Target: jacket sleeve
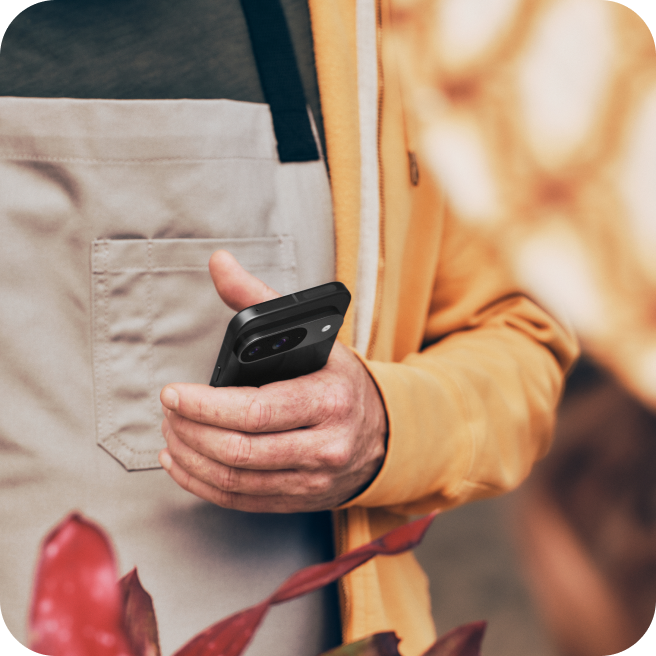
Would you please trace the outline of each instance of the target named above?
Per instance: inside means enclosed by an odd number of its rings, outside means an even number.
[[[423,513],[502,493],[516,487],[529,473],[534,462],[547,452],[565,375],[579,353],[574,337],[518,288],[495,248],[475,231],[446,216],[441,250],[426,322],[423,347],[393,362],[362,360],[378,386],[388,413],[389,432],[387,455],[380,472],[367,489],[344,506],[384,507],[399,514]]]

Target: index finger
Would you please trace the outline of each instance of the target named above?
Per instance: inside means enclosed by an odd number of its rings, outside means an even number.
[[[171,384],[163,389],[160,398],[163,405],[184,417],[199,423],[247,433],[277,432],[318,425],[329,417],[335,404],[331,398],[333,392],[321,381],[305,376],[291,380],[275,383],[258,388],[250,387],[236,387],[216,388],[204,385],[180,383]]]

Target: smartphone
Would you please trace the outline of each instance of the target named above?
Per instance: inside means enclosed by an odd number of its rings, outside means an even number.
[[[239,386],[261,386],[275,381],[286,380],[317,371],[325,365],[351,300],[350,292],[342,283],[332,282],[258,304],[242,310],[229,323],[209,385],[216,387]]]

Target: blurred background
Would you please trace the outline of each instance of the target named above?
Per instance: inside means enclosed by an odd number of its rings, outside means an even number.
[[[519,490],[501,499],[482,502],[447,513],[436,522],[417,555],[431,576],[435,620],[440,632],[470,620],[488,619],[490,623],[483,653],[487,656],[599,656],[618,653],[635,643],[647,630],[656,609],[656,53],[653,37],[640,18],[622,5],[604,0],[395,0],[392,17],[406,90],[418,118],[417,144],[426,173],[438,178],[459,221],[489,234],[528,292],[578,333],[584,354],[569,380],[560,412],[554,449]]]

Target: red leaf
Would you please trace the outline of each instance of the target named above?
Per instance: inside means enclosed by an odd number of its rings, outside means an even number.
[[[158,635],[158,629],[152,599],[142,586],[135,568],[118,582],[122,594],[123,623],[131,648],[135,656],[161,656]]]
[[[399,640],[394,632],[385,632],[376,634],[355,643],[344,645],[323,654],[322,656],[400,656],[398,649]]]
[[[30,614],[30,650],[51,656],[133,656],[122,628],[121,598],[116,579],[116,568],[110,543],[101,530],[77,514],[72,514],[47,536],[42,547],[35,583]]]
[[[336,580],[377,555],[394,555],[411,549],[418,545],[438,511],[393,530],[378,539],[340,556],[333,561],[312,566],[298,571],[285,581],[270,597],[259,604],[236,614],[210,627],[178,651],[174,656],[239,656],[250,640],[271,605],[295,598],[320,588]]]
[[[241,611],[208,628],[176,652],[175,656],[238,656],[248,644],[262,620],[271,605],[268,599],[259,604]]]
[[[487,624],[486,622],[482,621],[468,624],[453,629],[441,637],[423,656],[480,656],[482,641]]]
[[[273,603],[279,603],[302,595],[322,587],[332,582],[366,562],[376,555],[393,555],[412,549],[420,543],[434,518],[439,513],[435,512],[426,516],[397,528],[377,539],[350,552],[345,553],[331,562],[314,565],[296,572],[281,585],[271,598]]]

